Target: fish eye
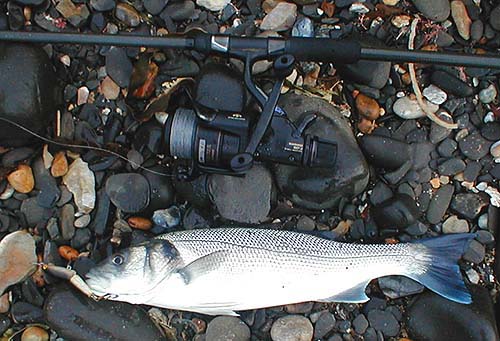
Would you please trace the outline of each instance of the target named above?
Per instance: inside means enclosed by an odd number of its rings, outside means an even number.
[[[124,257],[121,255],[115,255],[112,259],[112,263],[116,265],[122,265],[124,262]]]

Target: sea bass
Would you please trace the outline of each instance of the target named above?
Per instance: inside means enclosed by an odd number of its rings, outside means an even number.
[[[457,263],[473,234],[456,234],[422,240],[411,243],[387,244],[363,244],[341,243],[301,233],[279,230],[248,228],[217,228],[174,232],[165,234],[146,242],[121,251],[111,256],[89,272],[87,283],[97,295],[107,295],[110,299],[211,315],[237,315],[237,311],[290,304],[308,301],[361,303],[369,300],[365,293],[366,286],[372,279],[389,275],[402,275],[413,279],[435,292],[453,301],[466,304],[471,302],[471,297],[465,285]]]

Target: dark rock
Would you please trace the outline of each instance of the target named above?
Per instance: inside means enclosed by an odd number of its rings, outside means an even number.
[[[336,321],[334,315],[329,312],[323,312],[319,317],[314,326],[314,339],[321,339],[326,335],[335,327]]]
[[[367,302],[363,308],[363,312],[366,316],[367,315],[369,311],[376,309],[380,310],[384,310],[387,306],[387,303],[385,299],[378,297],[371,297],[369,301]]]
[[[360,314],[356,316],[357,317],[353,320],[352,324],[356,333],[360,334],[364,334],[368,327],[369,327],[369,323],[365,316],[366,315]]]
[[[106,229],[109,216],[110,208],[110,199],[106,193],[105,189],[101,188],[97,193],[96,199],[97,199],[96,207],[97,207],[95,214],[90,225],[90,229],[94,231],[96,235],[100,236],[103,235]]]
[[[74,223],[75,217],[74,218],[75,210],[72,204],[66,204],[61,208],[60,213],[60,217],[61,233],[63,240],[69,240],[74,237],[75,231]]]
[[[367,184],[369,176],[368,168],[365,160],[357,145],[348,122],[336,109],[327,102],[321,99],[291,94],[280,97],[280,105],[287,113],[290,119],[296,122],[301,121],[306,114],[314,112],[319,117],[306,128],[305,133],[315,135],[319,137],[338,142],[337,159],[335,166],[330,169],[326,168],[308,168],[283,165],[276,165],[274,171],[277,184],[283,194],[295,203],[306,208],[323,209],[336,206],[341,197],[350,198],[362,192]]]
[[[485,195],[473,193],[461,193],[454,196],[451,204],[450,208],[460,216],[469,219],[474,219],[478,216],[482,209],[488,205],[489,201]]]
[[[453,153],[457,150],[458,145],[456,141],[450,138],[448,138],[441,142],[438,147],[437,150],[440,155],[444,157],[451,157]]]
[[[13,304],[11,308],[11,316],[15,323],[24,324],[43,323],[44,319],[42,309],[39,308],[29,303],[20,301]]]
[[[482,21],[480,20],[475,20],[472,24],[470,30],[471,30],[470,34],[471,36],[471,40],[476,42],[480,40],[482,38],[484,31],[484,25]]]
[[[136,213],[142,211],[148,206],[150,199],[150,193],[151,193],[149,184],[147,180],[143,175],[135,173],[121,173],[109,177],[105,184],[106,193],[113,204],[124,212],[129,213]]]
[[[125,49],[118,47],[111,47],[106,56],[106,71],[108,76],[113,79],[114,82],[123,88],[127,88],[130,82],[130,78],[133,70],[133,66],[131,62],[126,53]]]
[[[391,198],[374,207],[372,213],[377,226],[382,229],[389,228],[405,228],[415,223],[419,216],[419,211],[413,198],[405,194],[400,194],[398,193]]]
[[[489,174],[495,178],[496,179],[500,179],[500,164],[496,164],[494,167],[489,170]]]
[[[140,15],[134,7],[127,3],[120,2],[116,5],[115,12],[115,17],[127,26],[132,27],[136,27],[140,25],[141,19]]]
[[[45,0],[16,0],[19,4],[27,6],[37,6],[41,5],[44,1]]]
[[[168,4],[163,11],[160,16],[161,17],[167,16],[176,21],[182,21],[190,18],[193,16],[195,9],[195,5],[193,1],[185,1]]]
[[[467,305],[453,302],[436,294],[429,291],[419,296],[409,307],[407,314],[407,322],[409,334],[412,339],[421,340],[452,340],[461,341],[498,340],[498,335],[491,298],[487,289],[479,286],[474,285],[469,288],[472,295],[472,304]]]
[[[391,66],[391,62],[373,61],[367,61],[363,60],[352,64],[340,64],[336,65],[338,71],[344,79],[346,79],[356,83],[364,84],[377,89],[381,89],[388,82]],[[361,43],[363,47],[383,47],[383,44],[374,37],[368,35],[364,35],[361,37],[356,39]]]
[[[79,228],[81,229],[76,229],[74,236],[71,241],[71,246],[77,250],[82,248],[88,244],[91,238],[91,233],[89,229],[87,228]]]
[[[206,228],[211,227],[211,222],[203,215],[195,209],[193,208],[189,208],[186,212],[183,217],[183,221],[182,222],[183,228],[190,230],[190,229],[201,228]]]
[[[364,135],[360,140],[360,146],[369,163],[377,167],[393,170],[402,166],[405,162],[410,161],[411,151],[410,145],[388,137],[373,135]]]
[[[251,335],[249,327],[242,321],[239,318],[230,316],[218,316],[208,323],[206,332],[205,337],[206,341],[229,340],[234,340],[249,341]]]
[[[126,303],[109,301],[96,302],[65,287],[58,287],[49,294],[44,307],[44,316],[49,326],[61,337],[72,340],[77,339],[93,340],[108,339],[163,340],[163,336],[150,319],[145,311],[137,306]]]
[[[433,122],[431,122],[431,127],[429,135],[429,139],[431,143],[436,144],[444,140],[451,134],[452,130],[441,126]],[[445,113],[442,113],[437,115],[446,121],[452,121],[451,116],[449,116]]]
[[[55,116],[61,98],[57,84],[57,79],[51,62],[44,50],[32,44],[28,45],[10,43],[0,45],[0,67],[3,71],[0,75],[0,116],[27,127],[39,134],[45,135],[45,130]],[[1,130],[0,143],[4,146],[17,146],[30,143],[35,140],[31,135],[5,122],[0,122],[0,132]]]
[[[432,73],[431,79],[432,83],[444,90],[456,96],[463,97],[472,96],[474,93],[474,89],[467,84],[461,80],[448,73],[444,71],[439,70]]]
[[[117,3],[113,0],[90,0],[90,5],[94,10],[102,12],[103,11],[109,11],[115,8],[116,4]]]
[[[27,224],[32,227],[38,224],[43,224],[48,221],[48,220],[52,215],[52,210],[41,207],[38,205],[38,201],[36,197],[33,197],[23,200],[20,209],[26,218]]]
[[[463,139],[459,141],[459,147],[461,152],[467,157],[472,160],[478,160],[487,155],[490,147],[492,143],[484,139],[478,131],[474,131]]]
[[[386,179],[386,181],[391,184],[394,185],[398,183],[408,174],[407,178],[408,182],[414,179],[408,177],[411,172],[409,173],[412,167],[412,161],[406,161],[402,166],[392,172],[386,173],[382,176]]]
[[[500,5],[497,5],[492,11],[490,14],[489,18],[490,18],[489,22],[492,28],[498,31],[500,31]]]
[[[476,240],[472,240],[463,255],[463,259],[470,262],[477,264],[481,263],[484,259],[485,255],[485,248],[483,244]]]
[[[144,7],[150,14],[155,15],[159,14],[167,4],[170,0],[144,0],[143,3]]]
[[[407,296],[412,295],[423,292],[425,287],[419,283],[409,278],[402,276],[386,276],[378,279],[378,283],[383,293],[390,298],[394,299]]]
[[[16,148],[9,151],[2,156],[2,161],[1,163],[3,167],[12,167],[16,166],[19,162],[28,160],[33,155],[35,151],[31,148],[27,147],[22,147],[20,148]]]
[[[488,122],[490,123],[483,124],[481,127],[480,132],[481,130],[481,135],[486,139],[493,142],[500,140],[500,122]]]
[[[418,236],[423,235],[427,232],[428,228],[424,223],[420,222],[415,222],[417,223],[413,224],[406,229],[405,232],[413,236]]]
[[[426,17],[431,20],[441,22],[447,19],[450,14],[450,4],[448,0],[413,0],[415,7]]]
[[[159,209],[168,207],[173,204],[174,195],[174,191],[171,179],[169,176],[164,176],[146,171],[142,173],[148,181],[149,185],[151,194],[149,204],[144,214],[154,213],[153,212]],[[161,166],[156,166],[148,168],[152,171],[162,174],[168,174],[168,168]]]
[[[482,168],[480,163],[475,161],[468,161],[466,167],[464,171],[464,180],[467,181],[472,182],[476,181],[476,180],[479,175]]]
[[[400,328],[398,321],[395,319],[394,315],[389,312],[383,310],[375,309],[369,311],[367,316],[371,327],[378,331],[382,332],[384,336],[389,337],[393,337],[398,335]]]
[[[375,185],[370,196],[370,202],[374,205],[378,205],[392,197],[393,194],[391,190],[384,182],[380,181],[375,184]]]
[[[463,160],[456,158],[452,158],[445,161],[438,166],[438,171],[440,175],[452,176],[457,174],[465,170],[466,166],[465,162]]]
[[[482,244],[488,246],[494,243],[495,239],[495,238],[492,233],[486,230],[480,230],[475,233],[476,235],[476,239]]]
[[[60,197],[61,193],[56,181],[45,167],[41,158],[38,158],[34,163],[32,167],[35,179],[35,183],[36,187],[39,191],[37,197],[37,201],[40,206],[46,208],[51,208],[55,207]]]
[[[246,223],[260,223],[267,219],[271,206],[272,175],[264,166],[255,165],[246,173],[244,178],[240,178],[226,175],[210,175],[208,182],[208,186],[211,199],[222,217],[239,222]]]
[[[432,197],[429,207],[427,211],[427,219],[431,224],[435,224],[439,223],[442,219],[451,202],[454,191],[454,187],[451,185],[445,185],[437,190]]]

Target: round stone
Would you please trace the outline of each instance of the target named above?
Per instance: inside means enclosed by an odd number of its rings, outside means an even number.
[[[273,324],[271,328],[271,337],[273,341],[310,341],[313,336],[313,328],[312,324],[309,319],[303,316],[297,315],[289,315],[280,318],[276,320]]]
[[[136,213],[141,211],[148,206],[150,198],[150,187],[148,181],[143,175],[134,173],[124,173],[111,176],[106,182],[105,189],[112,203],[118,208],[127,213]]]
[[[250,340],[251,333],[249,328],[243,321],[236,317],[226,316],[219,316],[210,321],[208,325],[205,336],[206,341],[219,341],[223,340],[228,341],[245,341]]]

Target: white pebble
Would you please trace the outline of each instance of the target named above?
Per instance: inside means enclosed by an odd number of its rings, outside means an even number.
[[[500,141],[496,141],[490,148],[490,154],[495,158],[499,158],[500,156]]]
[[[482,229],[487,229],[488,225],[488,214],[486,213],[484,214],[482,214],[478,219],[478,226]]]
[[[447,99],[447,93],[438,87],[432,84],[430,86],[426,87],[423,91],[423,96],[432,103],[439,105],[443,104]]]
[[[466,274],[471,283],[476,284],[478,284],[480,280],[479,274],[473,269],[471,268],[466,271]]]
[[[394,103],[393,108],[394,113],[400,117],[404,119],[414,119],[424,117],[426,116],[425,112],[421,108],[416,99],[412,99],[407,96],[400,98]],[[426,103],[429,110],[434,113],[439,109],[439,106],[432,103],[426,100],[424,102]]]

